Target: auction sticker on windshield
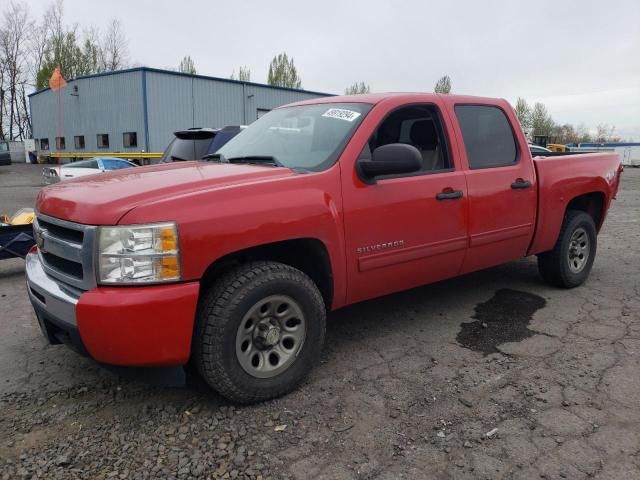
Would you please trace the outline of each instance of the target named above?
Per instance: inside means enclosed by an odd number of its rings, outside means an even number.
[[[359,117],[361,113],[354,111],[346,109],[332,108],[326,111],[322,116],[324,117],[341,119],[347,121],[352,122]]]

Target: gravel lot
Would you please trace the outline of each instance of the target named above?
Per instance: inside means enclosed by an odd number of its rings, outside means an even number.
[[[342,479],[503,478],[640,479],[640,169],[627,169],[620,193],[601,234],[598,257],[587,285],[570,291],[554,289],[540,283],[534,258],[350,307],[330,315],[323,362],[299,389],[286,397],[257,406],[235,408],[190,376],[185,388],[152,385],[146,372],[112,371],[58,346],[47,346],[41,336],[25,292],[22,260],[0,261],[0,479],[32,478],[131,479],[161,478]],[[0,168],[0,212],[31,204],[38,188],[40,167],[27,165]]]

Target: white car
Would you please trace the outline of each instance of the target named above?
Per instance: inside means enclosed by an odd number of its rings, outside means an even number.
[[[94,157],[94,158],[53,167],[47,167],[43,168],[43,180],[44,184],[50,184],[55,183],[73,178],[127,168],[138,166],[129,160],[110,157]]]
[[[550,149],[543,147],[537,145],[529,144],[529,148],[531,152],[532,156],[544,156],[544,154],[553,152]]]

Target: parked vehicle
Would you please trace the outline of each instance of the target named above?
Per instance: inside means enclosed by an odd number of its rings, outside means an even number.
[[[164,153],[161,162],[170,162],[202,159],[206,155],[214,153],[242,130],[246,126],[227,126],[219,129],[207,128],[192,128],[174,133],[175,137],[170,143]]]
[[[0,166],[6,166],[11,165],[11,157],[9,145],[8,143],[4,141],[0,141]]]
[[[57,183],[57,182],[94,174],[134,167],[138,166],[133,162],[123,159],[108,157],[95,157],[89,159],[66,164],[58,166],[46,167],[43,168],[43,183],[48,184]]]
[[[45,336],[53,343],[69,342],[100,362],[117,365],[180,366],[191,360],[210,387],[236,402],[249,403],[276,397],[294,388],[318,360],[324,340],[326,312],[357,302],[535,255],[544,281],[563,288],[577,287],[587,279],[596,255],[597,236],[618,188],[622,170],[618,156],[604,153],[534,159],[510,104],[504,100],[437,94],[374,94],[315,99],[275,109],[246,128],[207,160],[166,164],[77,180],[71,189],[55,185],[39,192],[35,228],[38,247],[27,256],[26,269],[29,295]]]
[[[553,152],[550,149],[543,147],[535,145],[529,144],[529,149],[532,155],[534,156],[538,155],[542,155]]]
[[[582,152],[613,152],[618,154],[622,161],[622,165],[625,166],[640,167],[640,143],[626,142],[614,142],[612,143],[588,143],[570,144],[566,146],[570,151],[575,153]]]

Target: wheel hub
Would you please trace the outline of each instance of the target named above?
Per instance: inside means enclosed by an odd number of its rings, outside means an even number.
[[[281,330],[279,326],[273,324],[278,322],[270,318],[259,323],[254,332],[254,340],[259,348],[264,349],[275,346],[279,343],[281,334],[280,335]]]
[[[306,320],[301,307],[294,298],[284,295],[272,295],[259,300],[246,312],[239,325],[236,337],[236,357],[243,370],[252,376],[259,378],[266,378],[273,377],[283,372],[294,363],[304,343],[306,336]]]
[[[577,228],[572,235],[570,239],[567,255],[568,264],[571,272],[575,274],[580,273],[586,266],[590,253],[590,245],[589,238],[586,232],[583,228]]]

